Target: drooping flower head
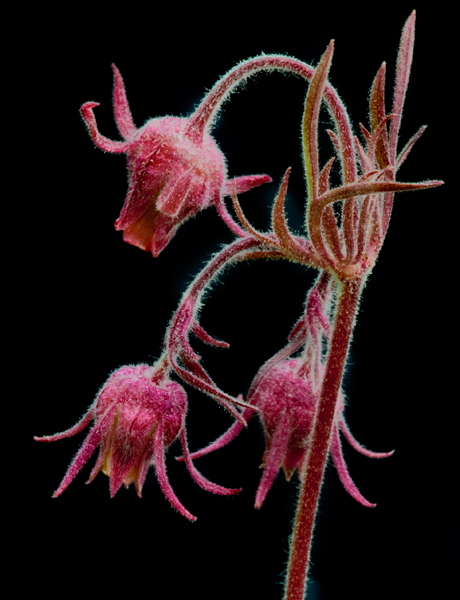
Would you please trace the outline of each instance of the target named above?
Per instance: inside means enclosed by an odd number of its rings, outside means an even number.
[[[263,458],[264,472],[256,496],[255,508],[260,508],[280,468],[282,468],[288,481],[297,468],[301,479],[304,474],[304,465],[307,455],[315,414],[318,394],[313,391],[307,378],[301,374],[303,364],[300,359],[292,359],[280,363],[272,367],[262,378],[254,394],[252,402],[259,410],[258,414],[264,429],[266,447]],[[339,436],[339,429],[341,429],[355,448],[368,456],[383,458],[393,453],[373,453],[361,447],[351,435],[344,421],[343,414],[344,405],[343,396],[340,394],[332,436],[330,451],[340,478],[345,488],[355,500],[368,507],[376,506],[363,497],[349,476],[342,452]]]
[[[294,359],[280,363],[268,371],[259,384],[252,398],[252,402],[258,409],[264,430],[266,445],[263,462],[268,473],[267,460],[271,453],[277,456],[276,472],[282,467],[288,481],[304,457],[315,414],[316,396],[304,377],[298,376],[299,360]]]
[[[236,422],[221,436],[205,448],[192,453],[191,457],[195,459],[225,446],[241,432],[245,424],[253,415],[257,415],[263,427],[266,447],[262,459],[263,474],[256,494],[255,507],[260,508],[280,469],[282,469],[288,481],[297,469],[300,478],[304,478],[304,471],[319,399],[324,371],[323,340],[328,338],[330,330],[328,314],[331,306],[332,293],[335,282],[328,273],[323,272],[308,294],[304,313],[292,330],[287,345],[264,364],[259,370],[250,387],[246,400],[249,405],[244,408],[240,420]],[[393,453],[378,453],[367,450],[354,439],[344,419],[343,413],[345,404],[343,395],[340,390],[332,432],[330,450],[336,469],[345,488],[352,497],[365,506],[374,506],[363,497],[349,475],[342,451],[339,434],[340,430],[354,449],[371,458],[385,458]],[[300,349],[302,354],[296,358],[292,358]]]
[[[266,445],[262,460],[263,474],[256,494],[255,507],[260,509],[280,469],[283,469],[286,479],[290,480],[296,469],[301,479],[304,475],[304,468],[318,400],[318,393],[312,390],[311,384],[303,373],[303,361],[299,359],[292,359],[276,363],[260,377],[254,392],[247,399],[257,410],[245,409],[241,416],[248,421],[254,413],[258,415],[263,427]],[[357,488],[350,476],[343,455],[339,433],[341,431],[353,448],[362,454],[371,458],[382,458],[391,456],[393,452],[373,452],[362,446],[352,435],[344,419],[344,399],[341,392],[339,399],[331,440],[330,452],[341,481],[348,493],[361,504],[368,507],[376,506],[364,498]],[[237,421],[220,437],[208,446],[191,454],[191,458],[195,459],[225,446],[241,432],[245,425]],[[185,460],[185,455],[177,460]]]
[[[110,477],[110,491],[112,498],[122,485],[128,486],[133,482],[140,498],[148,467],[154,465],[162,491],[170,502],[182,515],[191,520],[196,518],[182,505],[172,490],[166,474],[165,451],[179,436],[190,474],[197,483],[206,490],[223,495],[235,494],[241,490],[224,488],[205,479],[195,468],[190,458],[185,434],[185,418],[187,410],[187,396],[182,386],[167,377],[162,369],[142,364],[122,367],[111,375],[102,388],[95,401],[81,420],[73,427],[56,435],[34,438],[39,441],[51,442],[75,435],[83,430],[94,420],[94,424],[83,445],[72,462],[63,480],[52,497],[57,497],[66,489],[99,445],[99,455],[90,475],[88,483],[101,471]]]
[[[123,233],[125,241],[158,256],[174,235],[180,224],[204,209],[216,203],[223,211],[222,196],[230,195],[232,182],[228,183],[225,157],[203,123],[201,127],[192,127],[194,122],[191,118],[167,117],[150,119],[143,127],[137,129],[134,124],[127,100],[123,80],[118,70],[113,64],[114,78],[114,110],[116,122],[124,141],[120,142],[110,140],[101,135],[97,128],[93,110],[99,103],[87,102],[81,108],[81,113],[88,127],[91,136],[98,147],[111,153],[126,153],[129,173],[128,193],[120,216],[115,223],[115,228]],[[242,192],[272,180],[267,175],[239,177],[236,181],[237,189]]]

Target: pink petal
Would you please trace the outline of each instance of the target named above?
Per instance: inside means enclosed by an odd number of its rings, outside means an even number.
[[[144,217],[145,211],[150,207],[155,205],[154,201],[159,193],[163,184],[161,183],[166,176],[164,172],[157,173],[159,182],[152,182],[152,177],[148,167],[158,162],[158,155],[161,148],[161,141],[157,140],[151,140],[148,151],[143,151],[143,148],[133,159],[128,153],[128,163],[130,174],[129,188],[119,217],[115,223],[115,228],[117,231],[125,229],[136,221]]]
[[[174,493],[167,477],[165,461],[165,447],[163,433],[163,424],[160,422],[157,428],[155,436],[155,467],[158,480],[161,488],[164,494],[173,507],[182,515],[191,521],[195,521],[196,517],[191,514],[180,502]]]
[[[141,459],[135,482],[136,490],[138,497],[142,498],[142,490],[148,469],[153,463],[152,457],[154,456],[155,432],[152,432],[152,435]]]
[[[135,441],[131,439],[133,436],[132,428],[134,428],[136,416],[132,415],[127,419],[123,414],[124,410],[124,406],[119,406],[120,409],[111,445],[112,451],[110,471],[110,495],[113,498],[139,459]]]
[[[191,188],[192,180],[194,176],[193,170],[190,170],[178,177],[173,177],[159,196],[156,205],[158,210],[172,217],[177,215],[184,203]]]
[[[339,435],[337,424],[335,422],[332,432],[330,450],[340,479],[346,490],[353,498],[366,507],[375,507],[376,505],[369,502],[363,497],[350,477],[343,455]]]
[[[241,488],[235,489],[227,488],[211,482],[204,477],[193,465],[187,443],[185,429],[182,429],[181,434],[181,443],[187,468],[190,474],[196,483],[205,490],[216,494],[225,495],[234,495],[240,492]]]
[[[102,468],[108,454],[110,450],[111,440],[111,432],[106,432],[101,441],[98,457],[94,466],[86,483],[87,484],[91,483]]]
[[[174,236],[180,224],[180,220],[174,219],[165,214],[161,213],[157,217],[155,228],[149,249],[151,252],[153,257],[158,257],[161,252],[168,244]]]
[[[257,491],[255,503],[255,508],[261,507],[268,492],[271,487],[276,476],[284,460],[287,450],[289,440],[290,428],[290,416],[285,412],[280,421],[272,438],[270,447],[262,478]]]

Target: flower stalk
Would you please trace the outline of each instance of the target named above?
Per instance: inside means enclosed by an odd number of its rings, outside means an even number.
[[[319,401],[317,407],[306,461],[299,495],[291,541],[284,600],[304,600],[313,529],[317,510],[319,497],[329,450],[332,430],[338,396],[346,363],[347,354],[350,343],[364,280],[357,279],[338,283],[338,296],[334,322]]]

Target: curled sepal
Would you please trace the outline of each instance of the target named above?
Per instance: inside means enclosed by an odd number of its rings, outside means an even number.
[[[215,451],[222,448],[235,439],[244,428],[244,425],[239,421],[235,421],[227,431],[207,446],[190,454],[191,459],[195,459]],[[247,422],[254,413],[253,409],[247,407],[242,414],[242,418]],[[180,456],[175,459],[179,461],[184,461],[184,456]],[[243,398],[240,394],[237,398]]]
[[[166,471],[165,456],[165,452],[166,448],[164,439],[163,426],[161,422],[160,422],[157,428],[155,436],[155,467],[158,480],[161,488],[165,496],[174,508],[182,515],[191,521],[195,521],[196,517],[189,512],[181,503],[175,494],[169,482]]]
[[[74,436],[84,430],[91,422],[94,417],[94,405],[90,407],[90,408],[76,425],[60,433],[48,436],[34,436],[35,441],[48,442],[52,442],[60,440],[65,438]]]
[[[395,450],[388,452],[377,452],[371,451],[366,448],[359,443],[354,437],[351,432],[346,422],[342,417],[339,422],[340,428],[345,437],[352,447],[361,454],[370,458],[386,458],[392,456]]]
[[[181,431],[181,443],[187,468],[191,476],[197,484],[205,490],[220,495],[233,495],[238,494],[241,490],[241,488],[227,488],[211,482],[202,475],[196,468],[193,463],[188,449],[185,430]]]
[[[128,141],[132,139],[135,135],[137,130],[134,124],[127,98],[123,79],[120,72],[114,63],[112,66],[114,77],[113,102],[115,120],[119,131],[123,138]]]
[[[332,457],[340,479],[346,490],[354,499],[364,506],[369,507],[375,507],[376,504],[371,503],[364,498],[357,488],[350,476],[343,456],[337,424],[335,422],[332,432],[330,449]]]
[[[122,153],[127,151],[130,147],[130,143],[126,142],[119,142],[111,140],[100,134],[96,124],[93,108],[100,105],[96,102],[86,102],[80,109],[81,114],[88,128],[90,134],[96,146],[105,151],[113,153]]]
[[[223,341],[215,339],[211,336],[200,326],[198,322],[194,320],[192,324],[191,328],[194,334],[202,341],[208,344],[213,346],[225,348],[229,348],[230,346],[229,344]]]
[[[290,416],[287,410],[281,417],[269,446],[266,451],[266,461],[264,466],[264,471],[256,495],[255,508],[261,508],[267,494],[270,489],[279,470],[284,461],[287,451],[291,429],[290,422]]]
[[[99,445],[106,430],[110,425],[113,420],[117,407],[111,407],[100,422],[100,427],[97,428],[93,428],[79,451],[72,462],[63,480],[58,488],[51,497],[56,498],[66,489],[89,459],[95,450]],[[54,440],[46,440],[49,441],[53,441],[61,438],[54,436]]]
[[[240,414],[232,404],[247,408],[249,405],[230,396],[221,390],[212,382],[205,381],[203,377],[199,377],[188,370],[181,368],[176,361],[172,361],[172,365],[177,374],[187,383],[190,385],[212,397],[225,407],[234,417],[242,422],[245,427],[247,424],[242,418]]]

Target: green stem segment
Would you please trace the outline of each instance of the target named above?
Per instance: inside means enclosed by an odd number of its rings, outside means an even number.
[[[290,550],[284,600],[304,600],[307,580],[307,574],[314,523],[322,481],[327,460],[338,395],[340,388],[362,288],[364,278],[351,281],[339,282],[338,297],[332,334],[329,346],[321,392],[317,407],[302,483],[299,495]]]

